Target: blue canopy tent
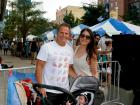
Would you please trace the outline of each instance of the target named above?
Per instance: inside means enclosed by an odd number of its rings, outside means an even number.
[[[71,34],[74,36],[78,36],[79,35],[81,30],[85,28],[88,28],[89,26],[83,24],[79,24],[81,25],[76,26],[71,29]]]
[[[45,36],[44,34],[44,39],[50,40],[54,40],[56,33],[57,33],[57,29],[54,29],[52,30],[48,32],[46,32]]]
[[[51,31],[47,31],[45,32],[41,35],[41,39],[45,41],[48,40],[47,36],[45,35]]]
[[[127,23],[113,18],[110,18],[102,22],[91,27],[90,28],[92,31],[97,33],[102,36],[106,33],[110,36],[120,34],[125,34],[123,35],[132,34],[132,35],[136,34],[140,35],[140,27],[138,26]]]
[[[123,22],[128,28],[132,30],[138,35],[140,35],[140,26],[135,25],[125,22]]]

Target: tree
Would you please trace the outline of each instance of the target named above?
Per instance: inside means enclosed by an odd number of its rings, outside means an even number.
[[[40,17],[41,18],[37,18],[36,21],[37,23],[34,25],[33,26],[30,30],[30,34],[31,33],[34,35],[39,35],[49,30],[49,26],[50,26],[49,22],[46,22],[48,21],[44,18]]]
[[[135,6],[130,6],[129,5],[128,10],[124,16],[122,16],[125,22],[126,21],[131,21],[133,24],[140,25],[140,21],[139,12],[137,11],[139,11],[137,7]]]
[[[75,20],[74,14],[73,16],[72,11],[68,12],[70,13],[66,12],[66,14],[63,19],[64,22],[70,24],[72,28],[73,27],[76,26],[80,23],[80,19],[76,18]]]
[[[97,19],[102,15],[103,15],[104,11],[103,5],[101,4],[97,5],[93,3],[89,4],[85,4],[83,5],[83,9],[86,11],[83,17],[82,16],[83,24],[90,26],[92,26],[98,23]]]
[[[14,2],[10,2],[10,5],[12,8],[8,17],[6,17],[6,26],[4,32],[5,35],[14,36],[15,33],[16,35],[17,33],[18,37],[23,37],[23,42],[25,42],[26,38],[26,37],[31,30],[33,30],[34,26],[40,23],[42,24],[42,23],[38,21],[42,21],[45,22],[45,19],[42,19],[42,14],[46,12],[42,11],[41,11],[35,8],[38,5],[42,3],[40,2],[32,2],[28,0],[15,0]],[[40,32],[42,32],[41,30]]]
[[[17,34],[16,23],[17,25],[16,21],[17,17],[16,19],[16,12],[14,11],[13,10],[11,14],[10,12],[10,15],[6,17],[4,18],[6,18],[4,32],[3,30],[4,36],[4,38],[8,39],[12,39],[14,36],[15,38],[16,32]]]

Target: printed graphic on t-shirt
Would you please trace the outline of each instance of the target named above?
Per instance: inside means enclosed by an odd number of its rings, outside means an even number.
[[[57,83],[57,84],[61,84],[62,85],[61,83],[66,81],[67,77],[67,75],[69,64],[70,57],[69,55],[68,57],[69,53],[67,55],[63,53],[55,53],[55,58],[53,59],[55,59],[52,65],[53,67],[52,68],[54,69],[52,73],[55,74],[57,74],[57,77],[52,76],[52,78],[50,78],[52,82],[53,79],[54,81],[54,77],[56,79]],[[62,84],[66,85],[66,83],[64,83]]]

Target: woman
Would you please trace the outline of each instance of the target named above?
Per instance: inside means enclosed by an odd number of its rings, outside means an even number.
[[[94,37],[92,31],[90,29],[86,28],[82,30],[79,36],[79,46],[76,46],[74,49],[74,57],[73,68],[75,71],[77,75],[84,76],[96,76],[94,77],[98,78],[98,73],[97,69],[98,65],[97,60],[97,48],[94,41]]]

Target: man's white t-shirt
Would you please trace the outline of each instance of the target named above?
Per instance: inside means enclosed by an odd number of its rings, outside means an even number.
[[[71,47],[67,44],[64,46],[63,47],[59,45],[54,41],[51,42],[43,44],[37,56],[37,59],[41,60],[46,61],[46,63],[43,71],[42,78],[43,76],[42,81],[43,79],[42,83],[48,85],[56,86],[61,87],[65,89],[69,90],[69,83],[68,76],[69,68],[69,64],[73,64],[73,51],[72,47]],[[47,92],[59,93],[58,91],[50,90],[48,88]]]

